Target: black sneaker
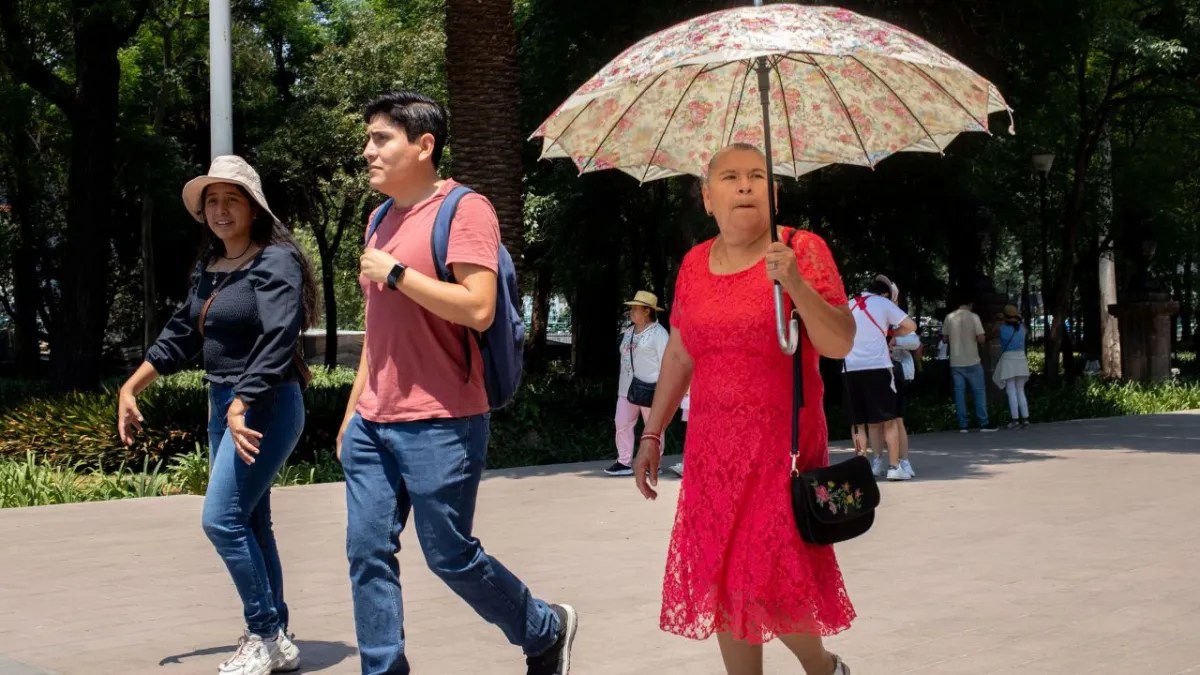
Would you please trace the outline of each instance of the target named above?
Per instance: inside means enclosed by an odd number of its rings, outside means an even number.
[[[604,473],[610,476],[633,476],[633,470],[631,466],[626,465],[616,462],[604,470]]]
[[[527,675],[569,675],[570,669],[571,651],[578,625],[578,616],[576,610],[569,605],[559,605],[553,604],[549,607],[558,616],[560,627],[557,640],[551,647],[541,654],[527,658]]]
[[[989,423],[989,424],[981,426],[980,431],[987,433],[992,432],[996,432],[999,430],[998,426],[993,423]]]

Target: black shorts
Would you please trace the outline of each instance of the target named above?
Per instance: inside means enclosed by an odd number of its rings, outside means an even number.
[[[844,404],[848,422],[852,425],[876,424],[895,419],[898,415],[898,407],[897,393],[893,388],[893,368],[856,371],[847,371],[844,375]]]
[[[896,389],[896,416],[902,418],[905,414],[908,395],[907,390],[909,385],[904,376],[903,368],[900,362],[893,362],[893,370]]]

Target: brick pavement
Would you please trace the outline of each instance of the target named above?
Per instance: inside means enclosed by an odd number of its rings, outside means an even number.
[[[838,548],[850,595],[860,615],[852,630],[830,641],[860,675],[900,675],[1200,673],[1200,577],[1192,567],[1199,551],[1200,412],[1043,425],[995,434],[935,434],[912,438],[917,481],[883,485],[884,505],[871,534]],[[186,496],[0,511],[0,674],[97,673],[212,674],[240,631],[240,607],[224,569],[199,529],[201,498]],[[664,478],[659,502],[651,504],[636,496],[631,480],[603,477],[600,463],[489,472],[481,492],[476,531],[487,547],[547,599],[569,601],[582,611],[574,675],[722,673],[715,641],[693,642],[657,630],[661,574],[678,481]],[[295,631],[309,672],[356,673],[357,665],[344,557],[344,506],[341,484],[276,490],[274,508]],[[495,629],[481,622],[425,569],[416,540],[406,533],[402,555],[410,654],[416,674],[523,673],[523,660]],[[766,648],[767,673],[801,673],[780,644]]]

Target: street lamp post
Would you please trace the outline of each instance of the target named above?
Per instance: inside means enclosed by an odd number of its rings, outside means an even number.
[[[1039,177],[1039,188],[1041,231],[1041,254],[1043,337],[1043,344],[1048,348],[1049,332],[1049,326],[1046,290],[1050,285],[1050,279],[1048,259],[1048,234],[1049,230],[1047,193],[1048,185],[1048,176],[1055,158],[1054,153],[1041,153],[1032,155],[1032,164]]]
[[[209,0],[209,13],[210,51],[209,56],[210,78],[210,157],[232,154],[233,150],[232,125],[232,72],[231,17],[230,0]]]

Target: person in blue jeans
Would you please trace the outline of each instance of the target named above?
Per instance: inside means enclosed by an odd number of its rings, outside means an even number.
[[[446,261],[454,281],[439,280],[430,244],[436,214],[457,182],[438,177],[437,168],[447,137],[446,112],[440,104],[421,94],[401,92],[381,96],[365,105],[366,159],[371,187],[394,200],[376,228],[366,227],[366,248],[360,260],[360,282],[365,300],[365,332],[362,354],[336,447],[346,477],[347,547],[358,646],[363,675],[408,675],[409,670],[397,552],[410,515],[429,568],[484,619],[497,626],[511,643],[523,648],[529,675],[564,675],[569,672],[572,646],[579,620],[570,605],[551,605],[539,599],[472,535],[477,496],[486,458],[490,419],[481,355],[475,336],[492,325],[496,308],[499,235],[497,215],[485,196],[469,192],[459,200],[452,219]],[[481,663],[478,672],[491,672]]]
[[[297,352],[301,330],[315,318],[316,291],[310,264],[288,232],[269,209],[257,172],[238,156],[215,157],[208,174],[189,181],[182,195],[190,214],[207,227],[188,299],[173,315],[139,367],[120,389],[118,400],[118,434],[130,446],[143,421],[135,397],[159,376],[177,372],[201,354],[209,391],[209,444],[211,472],[203,507],[202,527],[229,571],[243,605],[245,628],[234,655],[219,666],[221,675],[260,675],[299,668],[299,651],[288,632],[290,616],[284,597],[282,566],[271,526],[270,485],[299,441],[305,418],[301,389],[309,374]]]
[[[947,316],[943,325],[943,338],[949,347],[951,372],[953,380],[956,411],[960,432],[966,433],[970,429],[966,405],[966,388],[970,388],[974,405],[974,411],[981,431],[994,432],[998,428],[989,421],[987,408],[984,371],[978,347],[986,342],[986,335],[979,316],[973,312],[973,303],[965,295],[957,310]]]

